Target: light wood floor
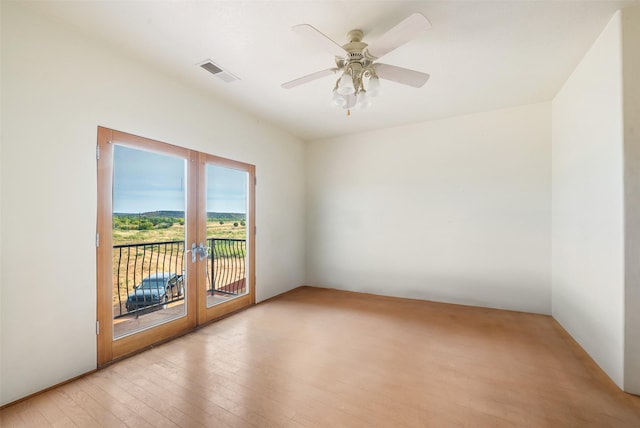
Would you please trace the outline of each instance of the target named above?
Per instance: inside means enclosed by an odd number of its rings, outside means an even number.
[[[551,317],[538,315],[382,297],[303,287],[83,378],[2,410],[1,427],[92,426],[171,427],[278,427],[640,427],[640,398],[621,392]]]

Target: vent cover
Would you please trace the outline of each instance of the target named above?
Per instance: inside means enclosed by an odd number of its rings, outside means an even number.
[[[224,70],[212,61],[208,59],[198,65],[212,74],[224,81],[229,83],[240,79],[229,72]]]

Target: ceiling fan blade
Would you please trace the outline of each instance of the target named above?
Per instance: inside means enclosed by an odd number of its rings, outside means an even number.
[[[329,75],[335,74],[339,70],[336,68],[330,68],[310,74],[288,82],[282,84],[281,87],[285,89],[290,89],[303,84],[316,80]]]
[[[341,46],[311,25],[307,24],[300,24],[292,27],[292,30],[301,36],[306,38],[319,47],[337,57],[346,57],[348,54]]]
[[[389,30],[368,46],[367,50],[370,55],[376,58],[379,58],[416,37],[422,32],[431,28],[431,24],[425,16],[416,12],[411,15]]]
[[[417,88],[421,87],[426,83],[430,76],[428,74],[404,68],[382,63],[375,63],[374,66],[376,73],[379,76],[377,77]]]

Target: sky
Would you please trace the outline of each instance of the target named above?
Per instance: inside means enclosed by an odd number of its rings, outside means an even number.
[[[140,213],[156,211],[184,211],[186,190],[186,161],[181,158],[127,147],[115,144],[114,151],[113,205],[114,213]],[[246,213],[247,172],[208,164],[206,170],[207,184],[207,212]]]

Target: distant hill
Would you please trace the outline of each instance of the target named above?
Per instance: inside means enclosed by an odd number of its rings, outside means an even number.
[[[237,221],[246,220],[246,214],[242,213],[222,213],[208,212],[207,215],[208,220],[222,220]]]
[[[136,214],[132,213],[114,213],[114,216],[121,217],[157,217],[180,218],[184,218],[184,211],[154,211],[152,212],[148,212]],[[242,213],[225,213],[207,212],[207,218],[211,220],[234,220],[246,220],[246,214]]]
[[[184,218],[184,211],[155,211],[153,212],[146,212],[141,214],[141,216],[148,217],[159,217],[180,218]]]

